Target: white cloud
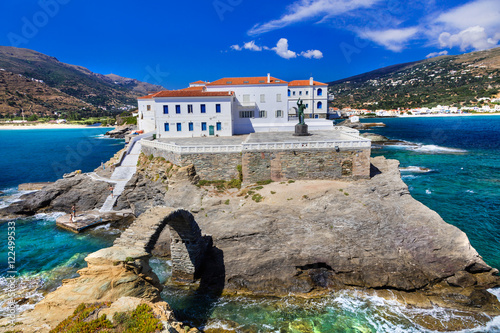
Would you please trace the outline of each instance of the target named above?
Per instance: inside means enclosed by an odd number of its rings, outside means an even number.
[[[496,0],[476,0],[454,8],[440,14],[436,19],[432,21],[427,31],[429,38],[436,40],[442,48],[448,48],[459,47],[461,51],[465,51],[469,49],[478,50],[483,50],[497,46],[500,39],[500,1]]]
[[[296,58],[300,56],[310,59],[319,59],[323,58],[323,53],[319,50],[311,50],[305,51],[298,53],[289,49],[288,40],[285,38],[281,38],[277,43],[275,47],[261,46],[256,45],[254,40],[243,44],[243,46],[239,46],[238,44],[230,46],[231,49],[238,51],[245,50],[243,49],[254,51],[263,51],[261,50],[273,51],[279,56],[286,59]]]
[[[488,38],[487,34],[484,27],[479,26],[473,26],[461,31],[458,33],[453,35],[447,32],[440,33],[439,40],[440,46],[444,48],[445,47],[451,48],[459,45],[461,51],[465,51],[470,48],[477,50],[482,50],[490,48],[497,46],[499,40],[496,35],[492,38]]]
[[[295,58],[297,57],[297,53],[288,49],[288,40],[285,38],[281,38],[278,42],[276,46],[271,49],[275,51],[277,55],[283,58],[288,59]]]
[[[371,40],[372,41],[387,48],[388,49],[395,52],[400,52],[404,47],[406,42],[416,35],[419,29],[415,27],[411,27],[409,28],[395,29],[391,29],[375,31],[366,30],[359,33],[360,37]]]
[[[288,6],[286,12],[281,18],[254,25],[248,32],[249,35],[256,35],[279,29],[295,23],[317,18],[324,20],[325,18],[340,15],[361,8],[368,8],[381,1],[382,0],[299,0]]]
[[[262,51],[262,47],[256,45],[254,40],[249,42],[245,43],[243,47],[245,49],[253,51]]]
[[[455,28],[459,30],[464,30],[470,27],[478,25],[486,28],[487,29],[500,27],[500,1],[496,0],[476,0],[450,10],[439,15],[435,22],[443,24],[448,28]]]
[[[438,52],[434,52],[427,55],[426,58],[431,58],[439,56],[447,55],[448,53],[448,51],[444,50],[445,51]]]
[[[317,50],[307,50],[309,51],[301,52],[300,55],[302,56],[309,59],[313,58],[315,59],[319,59],[323,58],[323,54],[321,51]]]

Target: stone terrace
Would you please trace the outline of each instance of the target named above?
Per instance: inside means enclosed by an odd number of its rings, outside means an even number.
[[[292,132],[279,132],[253,133],[248,135],[225,137],[172,138],[153,141],[142,141],[143,152],[148,155],[160,156],[179,166],[194,165],[197,173],[202,179],[213,180],[239,178],[238,168],[241,164],[243,175],[243,182],[247,183],[270,179],[277,181],[292,179],[348,179],[369,178],[371,144],[370,140],[359,137],[359,131],[348,128],[337,127],[333,130],[323,131],[313,131],[310,136],[294,136]]]

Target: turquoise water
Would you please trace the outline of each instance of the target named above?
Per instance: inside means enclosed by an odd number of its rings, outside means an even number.
[[[23,194],[17,191],[17,185],[26,182],[55,181],[65,173],[79,169],[85,172],[91,171],[110,158],[124,146],[123,140],[107,139],[102,135],[110,129],[100,128],[84,129],[26,130],[0,130],[0,171],[0,189],[3,193],[0,197],[0,207],[5,206]],[[106,231],[77,234],[56,227],[55,220],[59,213],[41,214],[28,218],[15,221],[15,276],[24,281],[24,285],[17,284],[19,295],[31,295],[36,300],[40,300],[43,292],[53,290],[61,284],[62,279],[74,277],[78,269],[86,266],[83,259],[90,253],[102,248],[110,246],[117,235],[117,231],[107,227]],[[8,224],[3,222],[0,226],[0,237],[6,240],[1,242],[0,253],[0,287],[5,286],[8,267],[8,246],[7,238]],[[0,308],[5,299],[0,292]]]
[[[372,156],[383,155],[400,161],[402,167],[425,167],[432,171],[427,173],[402,171],[402,178],[408,186],[413,197],[440,214],[445,221],[456,226],[466,233],[474,247],[489,265],[500,269],[500,116],[465,116],[461,117],[405,118],[377,119],[376,122],[383,122],[388,126],[374,129],[370,131],[392,139],[405,140],[407,144],[392,146],[372,150]]]
[[[400,159],[402,166],[417,166],[431,168],[430,173],[404,172],[403,177],[414,197],[438,212],[446,220],[466,232],[474,246],[490,265],[499,267],[499,213],[500,117],[473,118],[391,119],[383,120],[389,126],[372,131],[397,139],[403,139],[418,145],[403,144],[398,147],[386,147],[374,150],[373,154]],[[290,297],[281,298],[261,297],[217,297],[199,294],[194,290],[180,288],[167,283],[170,275],[168,262],[153,258],[151,263],[154,270],[167,285],[162,295],[172,306],[179,318],[199,327],[221,329],[237,332],[432,332],[424,327],[449,328],[457,321],[472,323],[475,329],[462,332],[500,332],[500,317],[492,318],[438,308],[428,310],[410,309],[378,297],[352,291],[337,292],[323,298],[306,300]],[[0,199],[4,205],[16,198],[15,186],[20,183],[57,180],[64,173],[79,169],[84,172],[92,170],[108,159],[123,146],[123,141],[102,138],[103,129],[84,130],[0,131],[0,153],[4,158],[0,160],[0,190],[6,193]],[[24,285],[17,290],[19,294],[36,302],[43,298],[43,293],[59,286],[62,279],[75,276],[77,270],[85,266],[83,258],[89,253],[111,245],[118,232],[106,225],[99,230],[78,235],[56,228],[55,223],[56,214],[41,215],[16,221],[16,264]],[[0,251],[0,288],[6,285],[6,245],[2,244]],[[0,235],[7,235],[7,224],[0,224]],[[0,317],[5,298],[0,293]],[[32,308],[33,304],[23,306],[22,310]]]

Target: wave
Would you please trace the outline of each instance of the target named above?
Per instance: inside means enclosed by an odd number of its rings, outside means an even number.
[[[467,151],[462,149],[454,148],[443,147],[435,145],[422,145],[418,147],[413,149],[415,151],[427,153],[445,153],[458,154],[467,153]]]
[[[426,189],[425,192],[425,193],[429,195],[433,193],[432,192],[430,189]]]
[[[0,198],[0,209],[5,208],[16,202],[21,201],[21,196],[22,196],[29,193],[35,192],[37,191],[19,191],[16,186],[15,188],[9,188],[2,190],[3,194]]]
[[[432,172],[433,170],[428,168],[416,166],[410,166],[406,167],[400,167],[400,172],[404,172],[421,173],[425,173]]]
[[[421,153],[436,154],[462,154],[467,153],[467,150],[456,148],[452,148],[435,145],[427,145],[414,143],[406,141],[403,141],[395,144],[385,145],[386,148],[403,149],[417,152]]]

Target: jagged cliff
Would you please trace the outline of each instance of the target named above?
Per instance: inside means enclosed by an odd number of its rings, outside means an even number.
[[[407,187],[400,177],[398,162],[380,157],[372,158],[371,179],[347,182],[339,181],[291,181],[279,183],[255,184],[239,189],[219,182],[201,186],[193,167],[178,168],[161,159],[152,159],[141,156],[137,176],[128,183],[128,191],[119,205],[134,202],[138,212],[161,203],[150,198],[147,205],[142,205],[136,194],[145,195],[149,182],[155,185],[156,197],[162,196],[161,205],[184,209],[191,212],[198,227],[211,238],[212,250],[208,251],[200,275],[204,286],[216,286],[228,294],[286,295],[291,294],[311,296],[325,294],[334,289],[361,288],[385,297],[391,297],[409,305],[429,308],[435,305],[494,315],[500,315],[500,302],[486,289],[500,286],[498,271],[488,266],[471,245],[466,235],[457,228],[444,222],[439,215],[411,197]],[[107,249],[87,257],[89,268],[82,271],[82,277],[69,281],[36,308],[35,312],[52,302],[51,311],[57,311],[57,301],[71,309],[62,299],[69,298],[75,290],[100,290],[111,271],[114,281],[126,271],[128,284],[120,284],[120,289],[98,293],[90,292],[89,300],[98,301],[111,295],[114,300],[121,295],[132,296],[150,295],[153,301],[161,288],[147,265],[147,255],[122,254],[134,258],[138,266],[127,270],[126,260],[108,259],[108,270],[95,263]],[[128,234],[132,245],[147,243],[148,251],[160,256],[170,256],[170,231],[166,228],[152,233],[153,237],[145,241],[142,232],[131,230]],[[158,226],[147,219],[165,208],[152,208],[148,214],[143,214],[132,226]],[[132,292],[136,281],[142,287]]]

